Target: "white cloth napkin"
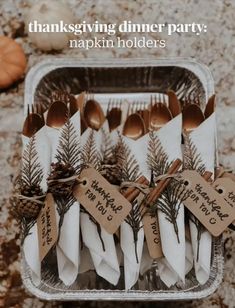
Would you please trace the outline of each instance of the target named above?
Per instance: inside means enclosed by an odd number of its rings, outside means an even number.
[[[97,274],[105,279],[111,283],[111,284],[116,285],[118,282],[120,276],[120,272],[119,265],[116,252],[114,240],[112,235],[106,232],[104,228],[101,228],[101,235],[104,246],[103,249],[102,243],[97,230],[97,226],[90,220],[90,216],[85,213],[81,213],[81,230],[83,238],[84,243],[89,250],[96,270]]]
[[[32,272],[32,278],[35,285],[39,285],[41,281],[41,263],[39,253],[38,237],[37,224],[35,223],[30,230],[29,233],[25,239],[23,245],[23,249],[26,261],[30,268]],[[34,136],[35,140],[35,147],[37,154],[38,161],[43,171],[43,177],[40,185],[43,192],[47,192],[47,180],[48,174],[50,167],[50,158],[49,143],[46,134],[46,130],[45,126],[39,130]],[[22,156],[24,155],[24,151],[29,143],[31,139],[23,135],[22,134],[23,150]]]
[[[186,230],[185,234],[186,233],[185,239],[186,251],[185,250],[186,256],[185,271],[185,275],[189,273],[193,268],[194,262],[193,251],[191,241],[190,232],[190,228],[191,227],[187,226],[188,230],[188,235]]]
[[[60,236],[58,244],[56,248],[57,254],[58,269],[59,273],[59,277],[65,285],[71,285],[75,280],[77,276],[80,261],[79,250],[79,232],[80,228],[79,224],[80,214],[80,206],[78,202],[74,202],[66,213],[64,217],[63,223],[60,230]],[[59,129],[52,128],[47,126],[47,134],[50,141],[51,147],[51,162],[57,162],[56,156],[60,138],[63,128]],[[75,129],[76,133],[76,137],[79,143],[80,133],[80,112],[78,111],[71,117],[70,122]],[[57,223],[59,223],[59,216],[57,212]]]
[[[143,275],[151,268],[153,261],[154,260],[150,257],[148,249],[147,244],[148,243],[144,242],[142,256],[142,258],[140,266],[140,274]]]
[[[215,121],[215,112],[210,117],[205,120],[202,124],[193,130],[190,134],[190,138],[192,142],[197,148],[197,154],[199,154],[203,165],[205,166],[206,171],[211,171],[214,175],[215,161],[215,148],[216,142]],[[194,223],[190,220],[190,230],[194,259],[194,264],[196,276],[197,279],[200,284],[204,284],[208,279],[210,274],[211,252],[212,237],[208,231],[204,231],[201,236],[199,244],[199,255],[197,261],[197,254],[198,242],[197,238],[198,232],[196,227]]]
[[[158,216],[161,240],[162,248],[163,253],[164,257],[158,261],[159,270],[159,274],[162,281],[169,287],[173,285],[180,280],[184,282],[185,280],[185,232],[184,211],[184,207],[181,203],[180,206],[176,221],[178,227],[178,231],[179,243],[177,237],[173,224],[167,220],[165,214],[160,210],[158,210]],[[163,149],[168,156],[169,163],[177,159],[177,158],[182,159],[181,140],[182,114],[180,114],[167,123],[161,128],[159,130],[154,132],[154,135],[158,137]]]
[[[102,244],[97,228],[96,224],[90,219],[89,215],[85,213],[81,213],[81,229],[83,241],[86,247],[89,249],[94,266],[96,271],[98,275],[102,277],[114,285],[117,285],[120,275],[119,264],[116,251],[114,239],[113,235],[107,233],[101,226],[101,235],[104,245],[105,251],[103,248]],[[82,151],[84,151],[84,148],[87,144],[88,140],[91,135],[93,136],[94,143],[98,156],[101,155],[100,158],[102,161],[102,151],[103,131],[101,128],[98,132],[88,127],[81,137],[81,141]],[[93,165],[92,160],[88,164]]]
[[[137,242],[135,245],[133,231],[130,225],[125,221],[121,225],[120,232],[120,236],[121,246],[124,256],[124,267],[125,283],[125,287],[127,290],[132,288],[135,283],[137,282],[139,275],[142,258],[143,247],[144,241],[144,231],[142,225],[138,233],[138,237]],[[146,179],[150,180],[151,174],[147,164],[147,158],[149,135],[147,134],[137,140],[133,140],[127,137],[123,136],[121,137],[124,143],[130,151],[130,155],[134,155],[133,156],[139,169],[139,175],[142,175],[146,177]],[[136,256],[136,250],[137,252],[137,259]]]

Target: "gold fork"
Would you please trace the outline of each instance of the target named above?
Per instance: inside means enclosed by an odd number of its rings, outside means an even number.
[[[108,121],[110,132],[117,128],[121,123],[122,117],[122,109],[121,111],[122,104],[122,100],[116,100],[114,99],[109,101],[108,106],[106,113],[106,117]]]

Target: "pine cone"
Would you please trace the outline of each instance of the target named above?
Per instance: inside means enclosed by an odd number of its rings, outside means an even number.
[[[105,174],[103,175],[110,183],[114,185],[119,185],[120,183],[120,179],[119,181],[117,174],[118,176],[118,173],[116,165],[111,166],[113,167],[109,167],[105,169]]]
[[[21,194],[28,197],[40,196],[43,195],[42,188],[41,190],[40,186],[36,185],[29,186],[27,185],[23,185],[21,188]]]
[[[13,197],[11,201],[11,202],[13,206],[12,214],[13,214],[15,218],[21,219],[23,218],[30,219],[34,219],[38,216],[41,209],[41,205],[33,201],[24,199],[19,199],[15,197]]]
[[[24,200],[19,200],[18,203],[17,210],[21,216],[27,218],[32,219],[37,217],[41,209],[41,205],[35,202],[23,199]]]
[[[53,163],[51,164],[52,170],[50,175],[47,179],[53,182],[49,183],[49,191],[54,195],[65,196],[70,195],[74,186],[76,182],[76,178],[75,180],[71,180],[67,182],[58,182],[57,180],[61,179],[65,179],[75,175],[75,169],[69,164],[64,164],[60,162],[56,162],[58,163]]]
[[[111,184],[118,185],[120,184],[120,182],[118,178],[117,162],[117,158],[115,154],[116,154],[114,151],[114,155],[113,155],[106,160],[104,162],[104,167],[102,171],[101,172],[102,174]]]
[[[29,200],[21,198],[14,197],[10,200],[13,207],[12,212],[15,218],[21,219],[24,218],[29,219],[33,219],[37,217],[41,209],[41,205],[39,203],[32,201],[34,200]],[[34,185],[30,186],[26,185],[24,185],[20,187],[20,194],[24,196],[29,197],[42,196],[43,192],[39,185]]]

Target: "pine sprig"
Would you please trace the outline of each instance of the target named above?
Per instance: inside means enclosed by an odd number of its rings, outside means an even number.
[[[79,136],[78,136],[75,128],[72,122],[68,119],[62,130],[57,151],[56,158],[58,161],[64,164],[68,164],[72,166],[75,170],[75,171],[78,175],[80,171],[80,151]]]
[[[43,171],[40,164],[38,160],[38,154],[36,149],[35,140],[35,136],[31,137],[33,138],[30,138],[29,142],[26,146],[25,150],[23,151],[22,158],[21,179],[21,184],[23,185],[27,185],[28,187],[35,186],[40,186],[43,176]]]
[[[155,132],[150,132],[149,134],[150,138],[148,147],[147,162],[149,167],[152,172],[153,170],[153,175],[156,177],[160,175],[165,174],[169,168],[170,164],[168,161],[168,156],[165,152],[158,137],[153,133]]]
[[[143,215],[144,217],[143,209],[144,209],[143,205],[143,201],[138,200],[138,198],[134,200],[132,204],[132,209],[127,217],[126,216],[125,222],[129,224],[133,231],[133,235],[135,248],[135,254],[137,263],[139,263],[138,255],[137,250],[138,235],[139,231],[143,226],[142,221]]]
[[[82,161],[84,166],[88,166],[90,165],[94,167],[95,169],[99,171],[101,169],[101,165],[102,159],[101,155],[97,149],[95,141],[94,132],[95,131],[91,130],[86,143],[85,144],[82,149],[81,156],[82,154]]]
[[[180,242],[179,236],[179,232],[177,223],[177,219],[179,211],[183,197],[182,192],[181,185],[180,181],[172,180],[169,184],[158,199],[150,205],[150,213],[156,215],[157,210],[160,210],[165,215],[165,219],[169,222],[173,224],[174,230],[175,231],[178,243]],[[153,133],[155,132],[150,132],[150,137],[148,151],[148,165],[153,173],[153,179],[155,183],[157,177],[160,175],[166,174],[171,164],[167,154],[164,150],[158,137]]]
[[[17,189],[17,193],[21,193],[24,194],[24,189],[27,187],[28,190],[35,189],[36,187],[40,187],[43,176],[43,170],[40,163],[38,159],[38,154],[36,149],[36,145],[35,134],[30,139],[25,148],[22,154],[22,162],[20,175],[17,179],[16,184]],[[36,218],[28,218],[17,216],[20,221],[21,228],[22,242],[24,241],[25,237],[29,234],[32,227],[36,222]],[[17,203],[13,202],[15,208],[17,208]],[[16,202],[20,202],[19,200]]]
[[[169,183],[167,187],[161,195],[159,199],[151,206],[151,213],[152,211],[156,213],[156,210],[161,210],[165,215],[165,219],[169,222],[173,224],[174,230],[177,237],[178,244],[179,243],[180,243],[178,226],[177,223],[177,219],[182,202],[187,199],[187,194],[182,188],[182,183],[176,179],[172,179],[170,183]]]
[[[190,137],[191,136],[187,133],[184,133],[184,158],[183,165],[184,163],[184,168],[190,170],[195,170],[202,175],[206,170],[205,166],[202,161],[200,154],[197,152],[197,148]]]
[[[184,159],[183,163],[184,165],[184,169],[192,170],[196,170],[199,174],[203,175],[203,174],[206,170],[206,168],[202,161],[200,154],[197,151],[196,145],[193,142],[188,133],[184,133]],[[199,256],[200,242],[202,233],[206,230],[196,217],[191,214],[190,214],[189,218],[191,222],[193,222],[197,230],[197,262],[199,258]]]
[[[74,171],[74,175],[77,174],[79,175],[81,170],[80,157],[81,157],[80,148],[79,137],[75,128],[72,122],[68,119],[63,128],[60,137],[56,155],[55,157],[57,161],[63,165],[68,165],[72,167]],[[76,200],[73,195],[72,191],[65,195],[54,195],[57,207],[57,211],[60,217],[59,222],[59,233],[63,223],[65,215],[70,208]],[[59,235],[58,238],[59,240]]]
[[[140,175],[139,167],[134,155],[131,154],[131,151],[124,141],[122,136],[119,136],[119,141],[117,147],[119,151],[118,150],[117,157],[117,170],[119,170],[119,178],[122,182],[127,181],[131,182],[135,182]]]

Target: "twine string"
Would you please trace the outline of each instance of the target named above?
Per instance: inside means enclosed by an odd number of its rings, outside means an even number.
[[[32,201],[35,203],[42,205],[44,204],[44,202],[40,200],[46,196],[44,193],[44,195],[36,196],[31,197],[20,194],[16,194],[16,195],[13,196],[17,198],[19,198],[17,199]]]
[[[149,185],[137,183],[132,181],[125,181],[121,183],[120,188],[127,188],[132,187],[130,188],[135,188],[139,189],[142,193],[146,194],[149,193]],[[167,174],[160,175],[156,177],[154,182],[156,185],[159,181],[164,180],[170,178],[178,179],[180,177],[180,173],[169,174],[165,173]]]

